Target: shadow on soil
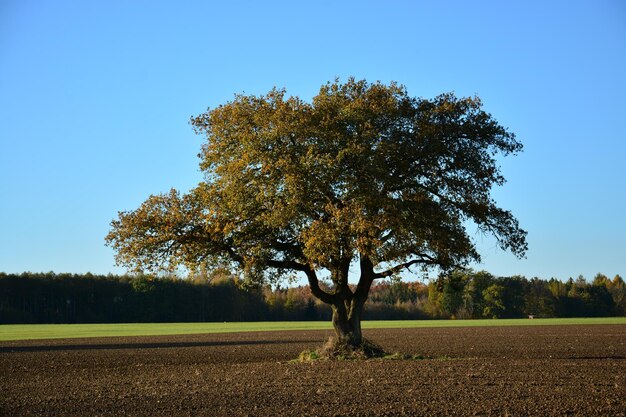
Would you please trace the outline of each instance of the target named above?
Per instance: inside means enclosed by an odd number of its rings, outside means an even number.
[[[626,356],[612,355],[614,356],[576,356],[567,358],[565,359],[584,360],[625,360]]]
[[[0,353],[21,352],[69,351],[78,350],[109,350],[132,349],[150,349],[173,348],[205,347],[216,346],[244,346],[265,345],[298,344],[320,342],[316,339],[314,340],[261,340],[239,341],[213,341],[191,342],[146,342],[107,344],[69,344],[47,345],[7,346],[0,346]]]

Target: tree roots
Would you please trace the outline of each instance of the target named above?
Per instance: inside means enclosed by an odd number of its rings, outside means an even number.
[[[299,359],[301,362],[305,362],[317,360],[364,360],[374,358],[382,358],[388,355],[381,346],[371,341],[364,338],[361,344],[355,346],[346,339],[338,339],[332,336],[322,347],[314,351],[305,351],[300,354]]]

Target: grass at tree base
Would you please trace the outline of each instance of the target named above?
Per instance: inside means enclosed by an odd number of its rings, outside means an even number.
[[[360,345],[355,346],[345,339],[339,339],[331,336],[328,341],[320,348],[316,350],[311,350],[303,351],[299,357],[300,362],[305,362],[317,360],[363,360],[375,358],[384,358],[389,354],[379,345],[369,340],[364,338]]]

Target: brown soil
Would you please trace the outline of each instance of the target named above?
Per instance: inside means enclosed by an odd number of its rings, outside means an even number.
[[[366,331],[365,335],[393,352],[425,355],[423,360],[320,361],[308,363],[291,362],[302,350],[318,348],[330,334],[323,331],[280,332],[13,342],[0,343],[0,415],[60,415],[64,416],[129,415],[209,415],[364,415],[584,415],[605,416],[626,415],[626,325],[597,326],[561,326],[379,330]]]

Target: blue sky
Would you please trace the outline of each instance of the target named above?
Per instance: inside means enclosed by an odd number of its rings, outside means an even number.
[[[117,211],[135,209],[148,195],[164,192],[173,187],[186,191],[201,180],[196,157],[203,139],[192,132],[188,118],[230,100],[234,93],[262,94],[275,85],[309,100],[327,80],[350,77],[403,83],[411,95],[428,98],[450,90],[461,96],[479,94],[488,112],[517,135],[526,147],[523,154],[500,161],[508,183],[493,192],[500,205],[513,211],[529,234],[527,259],[520,260],[497,249],[490,238],[477,236],[484,263],[474,266],[499,275],[519,274],[546,278],[626,274],[626,3],[618,0],[501,2],[431,1],[260,2],[54,1],[4,0],[0,3],[0,272],[34,271],[120,273],[125,271],[114,266],[113,251],[104,246],[104,238]]]

